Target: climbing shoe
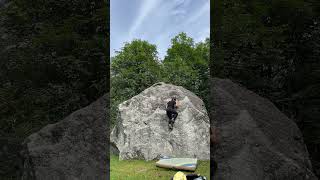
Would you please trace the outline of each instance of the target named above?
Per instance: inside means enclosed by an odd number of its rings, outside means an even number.
[[[169,123],[168,126],[169,126],[169,130],[172,130],[173,128],[173,124]]]

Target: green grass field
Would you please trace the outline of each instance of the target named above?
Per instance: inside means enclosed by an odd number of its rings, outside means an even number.
[[[111,155],[110,160],[110,174],[111,180],[170,180],[171,177],[177,172],[179,172],[177,170],[173,170],[162,168],[156,167],[155,164],[156,161],[133,160],[125,160],[119,161],[119,160],[118,156]],[[198,161],[198,166],[195,172],[193,172],[181,171],[185,173],[185,174],[194,173],[203,175],[207,177],[207,179],[210,179],[210,162],[209,160],[207,161]]]

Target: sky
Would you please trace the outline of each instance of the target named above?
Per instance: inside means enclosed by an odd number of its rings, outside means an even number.
[[[167,49],[170,47],[171,39],[180,32],[186,32],[188,36],[193,38],[196,43],[202,41],[210,35],[210,0],[111,0],[110,5],[111,14],[110,15],[110,52],[111,56],[115,56],[115,51],[119,51],[123,47],[125,42],[129,42],[135,39],[140,39],[148,41],[148,42],[157,46],[158,54],[159,59],[163,59],[166,54]]]

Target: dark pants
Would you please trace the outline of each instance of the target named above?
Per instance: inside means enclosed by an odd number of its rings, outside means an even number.
[[[168,118],[169,118],[169,122],[172,121],[173,118],[173,122],[172,122],[173,124],[178,115],[177,111],[173,109],[168,109],[166,110],[167,114]]]

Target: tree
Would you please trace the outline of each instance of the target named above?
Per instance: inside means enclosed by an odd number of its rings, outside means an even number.
[[[194,46],[194,42],[192,38],[188,37],[186,33],[182,32],[181,32],[172,39],[171,40],[171,47],[167,50],[167,54],[164,59],[164,62],[171,61],[173,61],[178,58],[182,58],[183,60],[189,64],[191,64],[193,60],[194,56],[193,51]]]
[[[133,40],[132,42],[126,43],[122,49],[117,52],[116,56],[112,58],[111,65],[111,101],[112,123],[114,123],[116,116],[116,111],[118,104],[134,96],[141,92],[145,89],[157,82],[161,80],[160,74],[161,70],[160,67],[160,63],[158,60],[156,46],[151,44],[146,41],[140,40]]]
[[[195,49],[195,60],[192,67],[197,71],[197,74],[198,90],[197,89],[198,94],[204,101],[207,106],[209,105],[208,101],[209,95],[209,83],[210,71],[209,67],[210,51],[210,39],[206,38],[204,42],[200,42],[196,44]]]
[[[209,69],[208,65],[209,59],[209,47],[210,43],[208,38],[203,42],[195,44],[193,39],[182,32],[180,33],[171,40],[171,47],[167,50],[167,54],[163,62],[164,74],[164,81],[174,84],[182,86],[197,94],[199,96],[206,101],[208,93],[208,85]]]
[[[208,97],[208,87],[209,69],[208,65],[209,55],[209,39],[207,38],[204,42],[194,43],[193,39],[187,36],[186,33],[180,33],[172,39],[172,43],[163,62],[158,61],[156,46],[148,43],[147,41],[137,40],[125,44],[123,48],[111,59],[111,111],[112,123],[115,123],[117,114],[117,108],[119,104],[139,93],[153,84],[160,81],[182,86],[197,94],[207,103]]]

